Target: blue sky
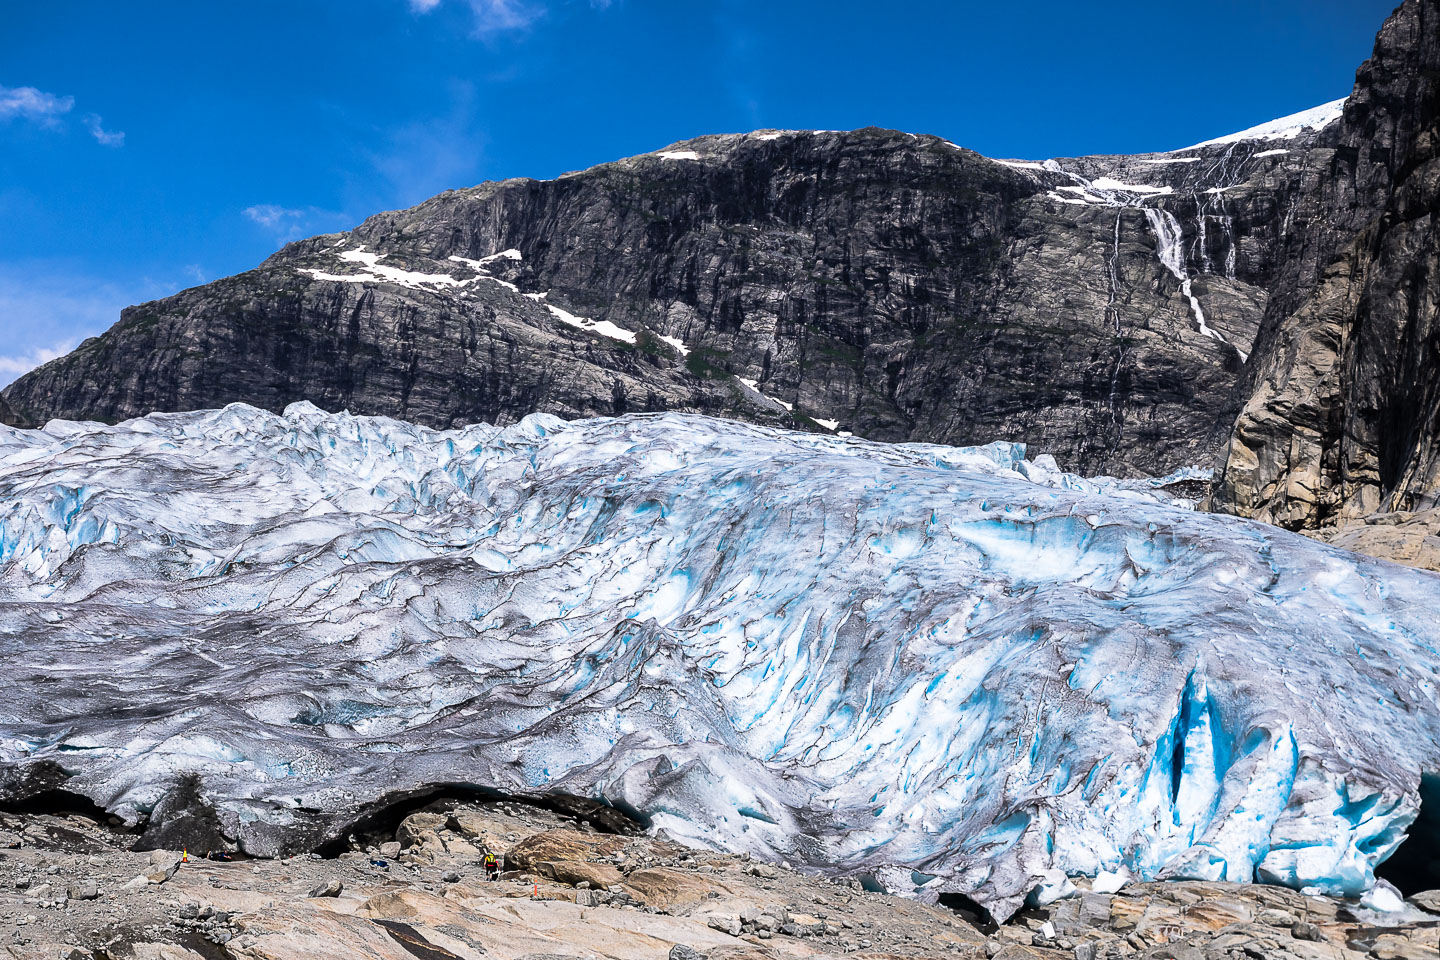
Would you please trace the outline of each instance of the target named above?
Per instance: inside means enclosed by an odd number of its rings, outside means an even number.
[[[697,135],[768,127],[846,129],[876,125],[941,136],[993,156],[1036,158],[1173,149],[1345,96],[1393,0],[1032,0],[1012,3],[912,0],[258,0],[230,4],[161,0],[40,4],[0,1],[0,384],[116,321],[120,308],[252,267],[289,239],[351,227],[375,211],[411,205],[444,189],[517,175],[546,178]]]

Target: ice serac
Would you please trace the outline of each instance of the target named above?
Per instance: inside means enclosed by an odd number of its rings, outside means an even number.
[[[1079,479],[1007,442],[974,449],[879,444],[671,413],[568,422],[536,414],[515,425],[442,431],[294,405],[281,416],[238,405],[218,411],[154,416],[113,427],[55,421],[42,431],[0,430],[0,788],[10,801],[62,786],[134,821],[196,787],[224,833],[257,854],[314,847],[388,792],[444,782],[605,798],[678,838],[878,878],[890,888],[929,897],[960,890],[1004,916],[1030,894],[1046,900],[1077,874],[1263,879],[1338,894],[1363,893],[1416,814],[1420,776],[1440,771],[1435,693],[1440,595],[1434,575],[1359,557],[1262,524],[1193,512],[1177,496],[1199,471],[1150,482]]]

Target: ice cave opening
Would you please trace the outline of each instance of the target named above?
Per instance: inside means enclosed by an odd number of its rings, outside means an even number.
[[[632,835],[641,832],[648,824],[628,811],[593,799],[561,793],[518,794],[470,783],[437,783],[386,795],[364,809],[356,817],[331,829],[326,840],[313,851],[327,858],[336,857],[350,849],[352,836],[358,841],[377,844],[394,839],[397,830],[406,817],[423,810],[447,810],[464,803],[507,803],[540,808],[590,824],[597,832]]]
[[[78,816],[113,829],[121,824],[120,820],[88,797],[65,789],[53,788],[30,795],[24,799],[5,803],[0,809],[10,813],[53,816],[57,817]]]
[[[1425,890],[1440,889],[1440,774],[1430,774],[1422,777],[1419,789],[1420,804],[1417,816],[1407,832],[1407,837],[1387,860],[1375,867],[1375,876],[1388,881],[1407,897]]]
[[[998,930],[998,926],[984,906],[968,896],[957,892],[947,891],[939,894],[938,904],[949,909],[988,936]]]

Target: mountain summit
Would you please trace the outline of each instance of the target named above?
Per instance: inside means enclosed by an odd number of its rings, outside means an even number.
[[[1205,460],[1223,439],[1234,414],[1233,390],[1281,268],[1275,255],[1297,202],[1332,162],[1329,128],[1321,124],[1277,141],[1267,134],[1165,154],[1045,161],[991,160],[941,139],[872,128],[850,132],[775,131],[703,137],[550,181],[512,180],[444,193],[412,209],[377,215],[350,232],[292,243],[254,270],[127,310],[114,328],[9,387],[4,396],[31,423],[55,417],[116,421],[150,412],[211,408],[239,400],[277,411],[296,401],[444,427],[476,422],[509,423],[535,411],[574,417],[670,409],[882,439],[958,443],[1019,440],[1081,472],[1160,473]]]

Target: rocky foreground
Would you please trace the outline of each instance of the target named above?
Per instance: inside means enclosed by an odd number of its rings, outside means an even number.
[[[397,827],[350,836],[350,849],[331,859],[310,855],[283,860],[209,861],[198,851],[134,851],[134,839],[79,815],[0,816],[0,956],[18,958],[185,960],[191,958],[441,960],[448,958],[703,960],[833,957],[1111,958],[1439,958],[1440,919],[1415,907],[1440,907],[1440,892],[1417,895],[1395,921],[1355,904],[1267,886],[1196,882],[1133,884],[1113,894],[1083,889],[1074,897],[1022,911],[998,928],[959,902],[951,909],[873,892],[868,878],[822,878],[740,856],[687,849],[664,839],[601,833],[585,822],[511,801],[467,802],[441,799],[403,819]],[[484,852],[504,856],[500,880],[485,880]]]

